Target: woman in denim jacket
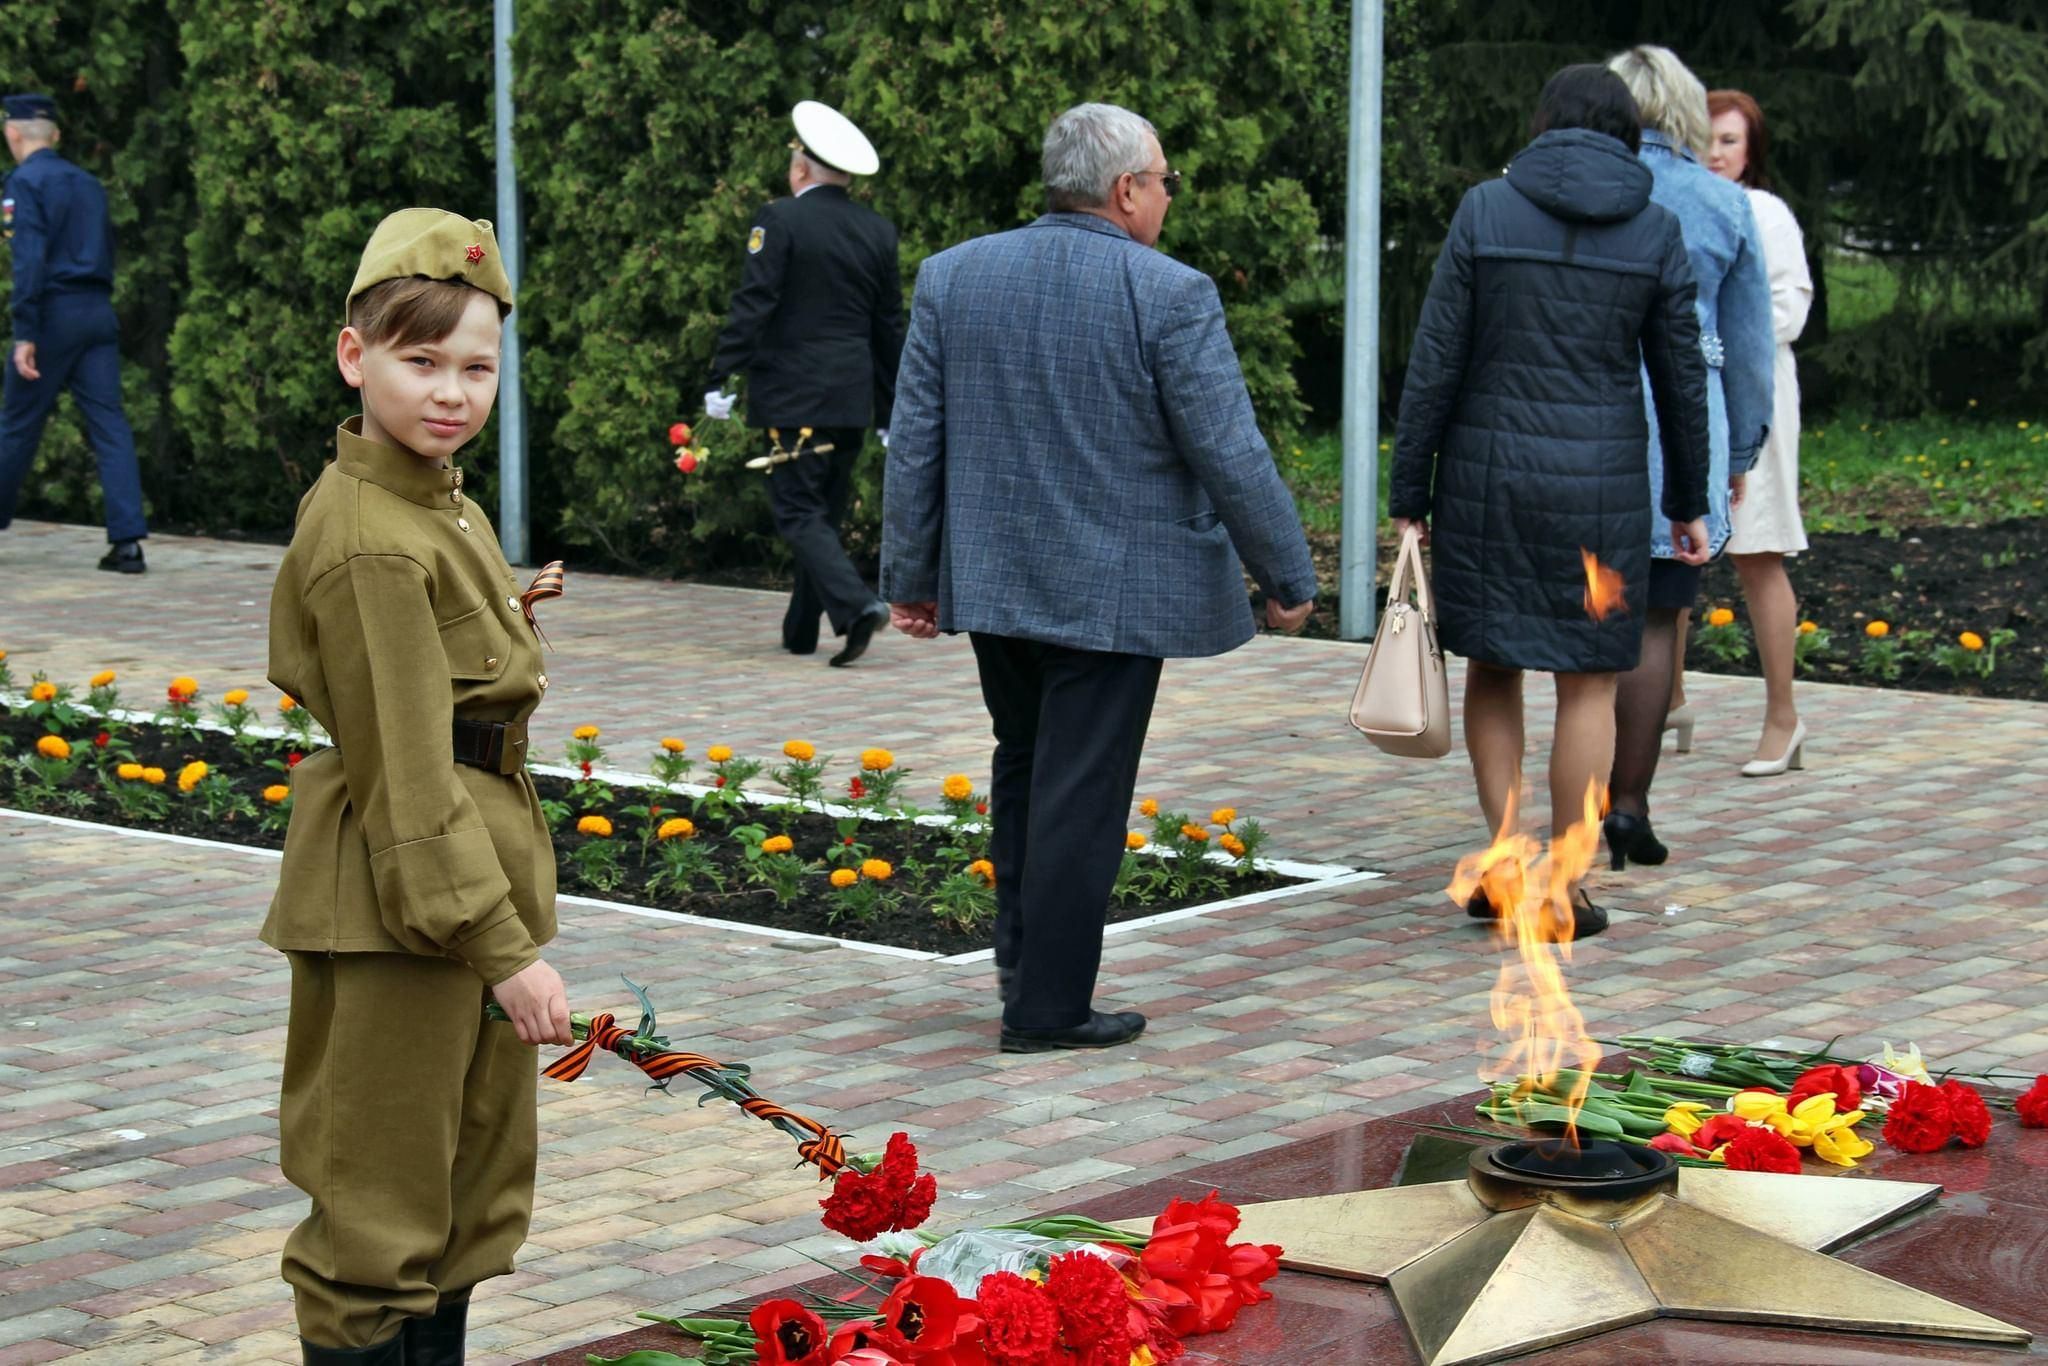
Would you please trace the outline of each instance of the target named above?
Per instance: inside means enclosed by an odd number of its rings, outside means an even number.
[[[1744,190],[1701,165],[1711,129],[1705,86],[1666,48],[1641,45],[1615,57],[1607,64],[1631,88],[1644,122],[1639,157],[1653,175],[1652,200],[1677,216],[1697,283],[1696,304],[1708,370],[1710,467],[1708,528],[1710,552],[1718,556],[1730,536],[1730,514],[1767,433],[1772,410],[1775,344],[1770,289],[1758,226]],[[1677,561],[1667,524],[1651,519],[1652,564],[1641,659],[1636,669],[1622,676],[1617,691],[1616,753],[1605,832],[1613,867],[1662,863],[1669,853],[1651,829],[1647,809],[1672,693],[1680,619],[1697,597],[1702,570]],[[1650,411],[1652,507],[1662,492],[1655,413]]]

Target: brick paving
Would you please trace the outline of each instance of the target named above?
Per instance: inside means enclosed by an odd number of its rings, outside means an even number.
[[[1110,940],[1103,994],[1154,1016],[1142,1043],[1103,1056],[998,1056],[988,967],[917,962],[843,949],[796,951],[760,937],[565,904],[555,960],[581,1009],[625,1006],[620,971],[652,984],[673,1038],[752,1062],[765,1091],[878,1142],[908,1129],[942,1178],[941,1221],[981,1221],[1058,1205],[1468,1089],[1489,1042],[1493,945],[1440,896],[1450,864],[1481,837],[1463,764],[1385,760],[1344,730],[1341,713],[1360,655],[1337,644],[1263,638],[1226,659],[1168,665],[1141,788],[1195,810],[1228,801],[1270,825],[1276,854],[1383,870],[1388,878],[1159,925]],[[286,983],[282,962],[252,940],[276,865],[264,854],[0,817],[0,1362],[290,1361],[294,1342],[275,1258],[300,1202],[276,1170],[275,1101]],[[1777,781],[1740,780],[1762,700],[1753,681],[1699,678],[1700,750],[1667,762],[1656,793],[1659,828],[1677,851],[1667,868],[1601,877],[1596,895],[1622,909],[1610,934],[1577,948],[1574,992],[1596,1031],[1712,1032],[1792,1041],[1912,1039],[1946,1062],[2048,1069],[2048,707],[1810,686],[1808,772]],[[476,1360],[512,1362],[616,1330],[639,1308],[675,1312],[804,1278],[839,1246],[814,1223],[816,1188],[789,1168],[790,1144],[729,1110],[641,1092],[623,1065],[600,1066],[573,1087],[543,1084],[540,1205],[519,1274],[490,1284],[476,1306]],[[589,720],[625,765],[663,733],[763,754],[797,734],[836,754],[886,744],[921,776],[986,772],[986,732],[964,643],[886,639],[852,672],[775,651],[775,596],[572,573],[569,598],[549,606],[548,745]],[[273,547],[158,536],[141,582],[94,574],[96,531],[21,522],[0,538],[0,640],[18,681],[38,667],[69,681],[114,666],[134,697],[154,696],[174,672],[272,699],[260,676]],[[1532,685],[1532,742],[1542,743],[1548,688]]]

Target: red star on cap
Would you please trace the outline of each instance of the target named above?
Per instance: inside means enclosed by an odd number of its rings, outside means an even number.
[[[466,248],[465,254],[467,261],[473,264],[483,261],[485,254],[485,249],[479,244],[472,244]]]

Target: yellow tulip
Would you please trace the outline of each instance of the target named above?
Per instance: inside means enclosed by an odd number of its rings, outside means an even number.
[[[1864,1111],[1854,1111],[1846,1115],[1838,1115],[1827,1125],[1816,1131],[1812,1145],[1815,1155],[1832,1164],[1844,1167],[1851,1167],[1874,1150],[1874,1144],[1856,1132],[1854,1126],[1863,1117]]]
[[[1813,1147],[1818,1134],[1831,1127],[1839,1127],[1842,1117],[1836,1113],[1836,1096],[1831,1092],[1809,1096],[1787,1116],[1789,1126],[1780,1130],[1796,1147]]]
[[[1703,1102],[1685,1101],[1672,1105],[1664,1114],[1664,1121],[1669,1131],[1688,1139],[1704,1125],[1703,1112],[1708,1108]]]

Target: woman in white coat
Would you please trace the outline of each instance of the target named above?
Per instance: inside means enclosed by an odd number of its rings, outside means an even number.
[[[1741,770],[1746,777],[1774,776],[1802,766],[1807,729],[1794,704],[1793,679],[1799,608],[1784,560],[1808,548],[1799,506],[1800,400],[1792,345],[1805,326],[1813,291],[1801,230],[1787,205],[1768,189],[1766,124],[1755,99],[1738,90],[1709,91],[1712,131],[1707,166],[1715,173],[1746,186],[1759,229],[1771,288],[1775,340],[1774,407],[1768,437],[1732,516],[1732,534],[1726,548],[1736,568],[1746,600],[1767,687],[1766,715],[1753,759]],[[1666,728],[1675,725],[1688,749],[1692,721],[1681,694]]]

